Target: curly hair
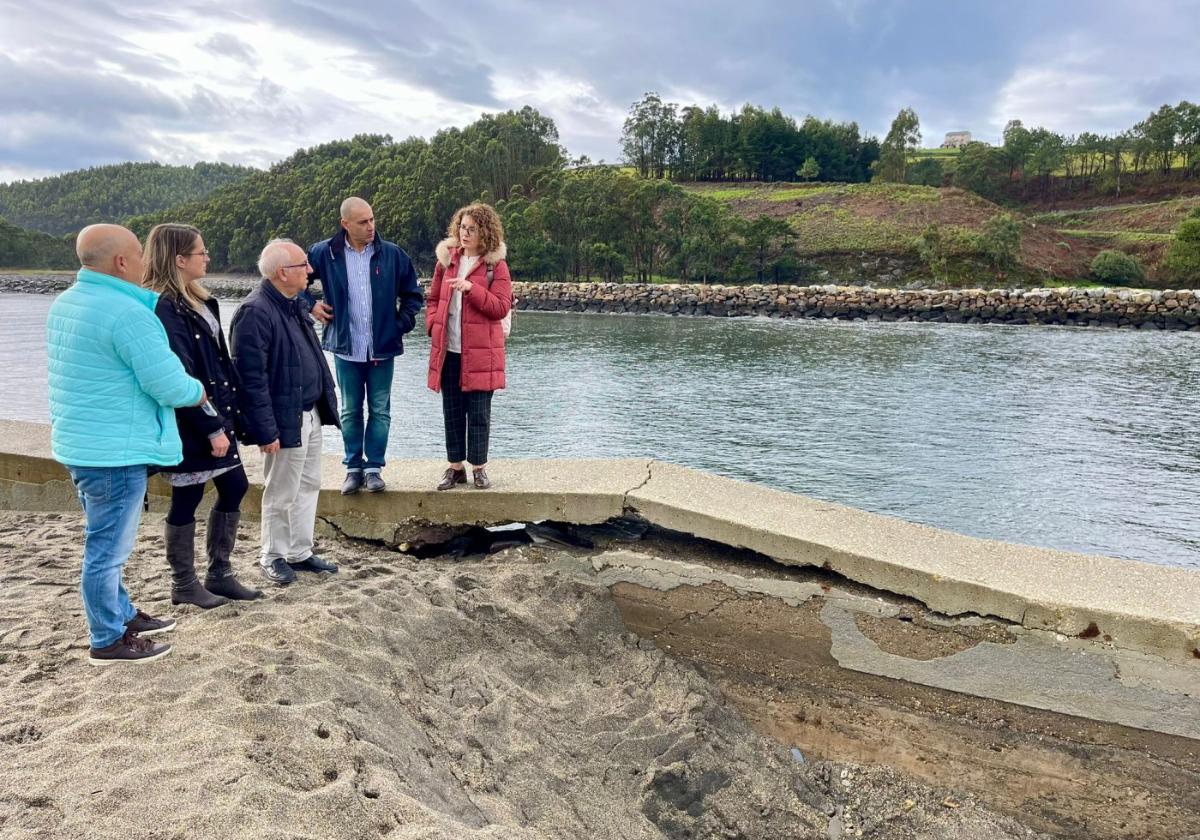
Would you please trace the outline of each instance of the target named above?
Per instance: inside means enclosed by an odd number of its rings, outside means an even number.
[[[480,241],[483,254],[488,254],[498,249],[504,239],[503,227],[499,216],[492,206],[482,203],[473,203],[457,210],[453,216],[447,229],[447,236],[458,242],[459,226],[464,216],[470,216],[479,228]]]

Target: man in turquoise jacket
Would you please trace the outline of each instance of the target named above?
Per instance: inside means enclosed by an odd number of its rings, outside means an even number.
[[[174,408],[208,404],[202,383],[187,375],[179,359],[171,351],[164,328],[153,312],[159,295],[142,288],[142,250],[134,233],[118,225],[99,224],[84,228],[77,237],[76,248],[81,264],[76,283],[56,299],[49,311],[47,324],[48,374],[53,456],[69,470],[85,514],[86,529],[81,588],[91,636],[90,662],[95,665],[154,661],[170,652],[170,646],[144,638],[174,629],[174,619],[158,620],[135,608],[122,582],[122,569],[134,546],[147,480],[147,467],[174,465],[183,459]]]

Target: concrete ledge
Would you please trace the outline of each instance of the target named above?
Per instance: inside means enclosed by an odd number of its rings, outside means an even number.
[[[917,599],[932,609],[950,615],[973,613],[998,617],[1032,629],[1050,630],[1071,636],[1093,637],[1118,647],[1155,653],[1166,658],[1192,660],[1200,667],[1200,572],[1133,561],[978,539],[818,500],[706,474],[656,461],[647,484],[629,494],[628,505],[653,523],[725,544],[757,551],[787,565],[823,567],[864,585]]]
[[[353,536],[391,541],[401,523],[423,521],[452,525],[548,519],[592,524],[632,512],[659,526],[764,554],[785,565],[821,567],[874,589],[911,597],[946,615],[978,614],[997,617],[1031,629],[1048,630],[1194,665],[1200,676],[1200,572],[1131,561],[982,540],[659,462],[635,459],[591,461],[535,460],[497,462],[492,469],[493,489],[485,493],[466,488],[438,494],[433,488],[444,465],[436,461],[404,461],[387,466],[388,492],[341,497],[342,468],[336,456],[325,456],[319,515],[329,526]],[[4,421],[0,427],[0,508],[39,510],[74,509],[77,503],[65,470],[50,457],[49,428],[43,425]],[[245,453],[252,488],[243,509],[253,516],[259,511],[261,471],[255,449]],[[151,486],[154,505],[164,505],[170,487],[158,479]]]

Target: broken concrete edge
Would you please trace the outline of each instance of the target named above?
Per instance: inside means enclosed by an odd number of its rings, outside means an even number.
[[[980,615],[1200,666],[1200,572],[1127,560],[983,540],[774,489],[751,484],[652,459],[557,459],[496,461],[492,466],[493,488],[485,493],[469,489],[438,492],[432,488],[445,464],[430,459],[392,462],[383,471],[389,490],[378,494],[339,495],[342,467],[335,455],[324,456],[319,515],[327,525],[348,536],[392,543],[402,526],[415,522],[464,525],[549,520],[591,525],[631,513],[659,527],[764,555],[785,566],[817,566],[874,590],[909,597],[944,615]],[[0,508],[68,511],[77,503],[65,469],[50,457],[49,426],[0,420],[0,477]],[[243,504],[244,514],[258,516],[261,493],[259,455],[254,447],[242,447],[252,487]],[[153,508],[164,508],[171,488],[159,478],[149,484]]]

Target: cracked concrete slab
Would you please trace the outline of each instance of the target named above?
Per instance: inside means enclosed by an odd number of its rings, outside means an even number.
[[[950,615],[976,613],[1071,636],[1090,634],[1117,647],[1150,652],[1195,665],[1200,681],[1200,573],[1185,569],[979,539],[656,461],[650,482],[628,496],[628,505],[656,525],[727,545],[747,548],[788,565],[821,567],[873,588],[914,598],[933,610]]]
[[[763,554],[784,565],[821,567],[872,589],[908,596],[946,615],[980,614],[1070,636],[1092,637],[1116,648],[1141,651],[1190,665],[1200,682],[1200,573],[1190,570],[978,539],[648,459],[496,461],[492,466],[493,488],[484,494],[469,488],[440,493],[433,489],[444,465],[434,460],[394,462],[384,470],[388,492],[340,496],[343,468],[335,455],[325,456],[319,512],[329,525],[349,535],[387,541],[399,525],[417,520],[441,524],[489,524],[546,519],[592,525],[631,512],[658,526]],[[0,505],[38,510],[73,509],[77,501],[64,469],[51,459],[48,426],[0,420]],[[258,514],[261,492],[259,454],[253,446],[242,448],[251,486],[242,509],[251,516]],[[152,507],[164,508],[170,487],[159,478],[151,482]]]
[[[1076,640],[976,617],[958,620],[922,615],[922,621],[949,634],[957,628],[970,628],[977,638],[950,655],[927,657],[906,649],[907,655],[889,652],[863,631],[856,619],[863,616],[895,618],[903,613],[900,604],[885,597],[871,598],[814,581],[763,576],[620,549],[593,555],[589,562],[599,581],[609,587],[623,582],[658,591],[718,584],[731,591],[705,610],[683,614],[675,623],[701,620],[742,595],[759,595],[777,599],[792,607],[821,598],[820,619],[830,632],[830,653],[840,666],[855,671],[1006,702],[1200,740],[1200,689],[1192,668],[1135,652],[1108,650],[1093,641]],[[991,624],[1005,643],[989,642],[983,630]],[[912,625],[893,621],[896,630],[910,630]]]
[[[1183,666],[1132,656],[1140,676],[1135,680],[1121,679],[1122,660],[1130,656],[1119,651],[1083,650],[1058,646],[1029,634],[1019,635],[1013,644],[981,642],[966,650],[935,660],[919,660],[885,652],[857,626],[852,609],[830,601],[821,609],[821,621],[831,630],[831,653],[841,667],[875,675],[1066,714],[1200,740],[1200,697],[1180,690],[1189,680]]]
[[[701,586],[711,583],[719,583],[741,594],[758,594],[779,599],[790,606],[798,606],[816,597],[823,597],[845,603],[859,611],[882,616],[896,615],[900,610],[897,606],[880,598],[875,599],[835,590],[813,581],[801,581],[767,577],[754,577],[733,571],[717,569],[704,563],[690,563],[668,559],[630,550],[620,549],[600,553],[591,558],[591,564],[599,581],[609,587],[619,582],[631,583],[664,592],[682,586]]]

